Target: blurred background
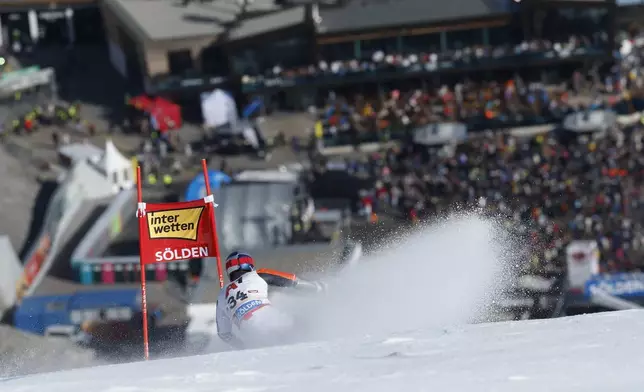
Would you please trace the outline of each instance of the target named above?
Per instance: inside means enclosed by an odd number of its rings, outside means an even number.
[[[518,258],[518,280],[496,305],[498,319],[544,318],[637,307],[644,301],[643,255],[644,95],[644,3],[638,1],[504,0],[222,0],[200,1],[140,0],[0,1],[0,316],[0,377],[140,357],[141,317],[134,167],[142,166],[146,202],[193,200],[205,195],[199,160],[207,157],[216,200],[222,254],[239,248],[250,251],[262,266],[310,276],[368,254],[391,235],[443,217],[456,207],[466,207],[500,220],[526,246]],[[213,306],[218,290],[216,260],[195,259],[151,266],[147,271],[152,349],[157,356],[200,352],[215,331]]]

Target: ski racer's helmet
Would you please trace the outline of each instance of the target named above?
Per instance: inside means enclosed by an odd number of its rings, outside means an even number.
[[[249,254],[236,251],[228,256],[226,260],[226,271],[230,280],[233,281],[237,279],[246,272],[253,271],[255,267],[253,258]]]

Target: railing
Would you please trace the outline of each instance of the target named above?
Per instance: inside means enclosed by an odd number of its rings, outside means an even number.
[[[562,56],[554,50],[516,54],[512,53],[497,57],[463,57],[459,59],[440,60],[431,66],[427,64],[418,64],[407,67],[400,67],[381,65],[374,69],[356,70],[347,70],[338,73],[324,72],[302,75],[287,75],[276,77],[266,77],[262,76],[252,77],[247,81],[242,81],[242,90],[245,94],[264,89],[281,88],[309,85],[328,85],[374,81],[395,78],[408,77],[447,71],[464,71],[472,69],[483,69],[500,68],[508,66],[516,67],[533,65],[554,61],[566,61],[577,60],[590,56],[604,56],[608,55],[607,51],[598,48],[582,47],[574,50],[567,56]]]
[[[508,115],[502,114],[492,119],[486,118],[482,115],[458,121],[465,125],[469,134],[488,130],[496,130],[524,128],[546,125],[558,126],[569,114],[575,113],[573,109],[567,109],[540,114],[528,113]],[[387,128],[362,132],[352,132],[340,131],[334,134],[326,133],[322,136],[323,148],[366,144],[371,143],[385,143],[391,141],[399,141],[410,140],[415,131],[426,126],[405,126],[400,123]],[[644,112],[644,98],[636,97],[628,101],[622,100],[610,105],[598,105],[591,108],[595,110],[606,109],[614,111],[618,116],[618,122],[623,125],[629,125],[639,120],[639,113]]]
[[[147,93],[152,94],[158,94],[163,92],[189,88],[214,88],[219,87],[228,81],[229,78],[225,76],[211,75],[185,75],[183,76],[169,75],[154,77],[150,82]]]
[[[411,138],[415,131],[426,126],[405,126],[400,123],[384,129],[362,132],[344,132],[340,131],[334,134],[329,133],[325,133],[322,139],[324,148],[351,145],[356,145],[370,143],[385,143],[391,141],[402,141]],[[476,117],[459,121],[467,127],[468,132],[478,132],[490,129],[502,129],[527,127],[550,124],[557,124],[561,122],[566,115],[572,113],[572,110],[562,111],[539,115],[531,114],[501,115],[493,119],[488,119],[481,115]]]
[[[295,74],[276,77],[257,76],[242,80],[242,90],[245,94],[267,89],[279,89],[297,86],[316,85],[335,85],[347,83],[355,83],[418,76],[440,72],[451,71],[465,71],[473,69],[492,69],[496,68],[529,66],[554,61],[571,61],[590,56],[605,56],[609,53],[599,48],[587,47],[580,47],[570,52],[568,56],[563,56],[554,50],[516,54],[510,53],[499,56],[448,58],[440,60],[432,65],[426,64],[418,64],[407,67],[396,67],[383,64],[373,69],[355,70],[347,70],[337,73],[319,71],[312,74],[299,75]],[[147,93],[156,94],[168,91],[190,88],[214,88],[222,86],[230,80],[230,76],[212,75],[186,74],[188,75],[164,75],[153,77],[148,84]]]

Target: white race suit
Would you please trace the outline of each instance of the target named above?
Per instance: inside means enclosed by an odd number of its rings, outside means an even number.
[[[222,289],[217,300],[216,313],[217,333],[221,339],[233,345],[240,345],[246,348],[263,346],[283,343],[293,331],[294,323],[291,317],[275,308],[268,299],[268,283],[253,270],[245,274]]]

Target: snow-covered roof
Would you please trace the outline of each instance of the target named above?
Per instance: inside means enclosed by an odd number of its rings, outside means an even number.
[[[76,164],[68,174],[66,181],[67,185],[65,194],[67,199],[75,199],[79,198],[86,199],[92,199],[106,197],[111,193],[111,187],[103,175],[96,170],[88,161],[81,161]]]
[[[121,190],[131,188],[134,184],[134,176],[131,161],[122,154],[118,150],[112,141],[108,139],[105,145],[105,149],[101,151],[100,155],[94,154],[86,160],[97,172],[101,174],[107,183],[109,183],[113,193],[117,193]]]
[[[88,160],[95,160],[99,159],[103,154],[103,150],[100,148],[90,143],[83,142],[81,143],[72,143],[64,145],[58,148],[58,153],[69,159],[73,162]]]
[[[70,206],[75,205],[86,199],[96,199],[106,197],[112,194],[112,186],[106,179],[105,175],[86,159],[75,163],[69,171],[65,173],[62,181],[60,185],[53,195],[48,207],[45,220],[45,227],[51,233],[56,233],[58,225],[62,216],[67,212]]]

